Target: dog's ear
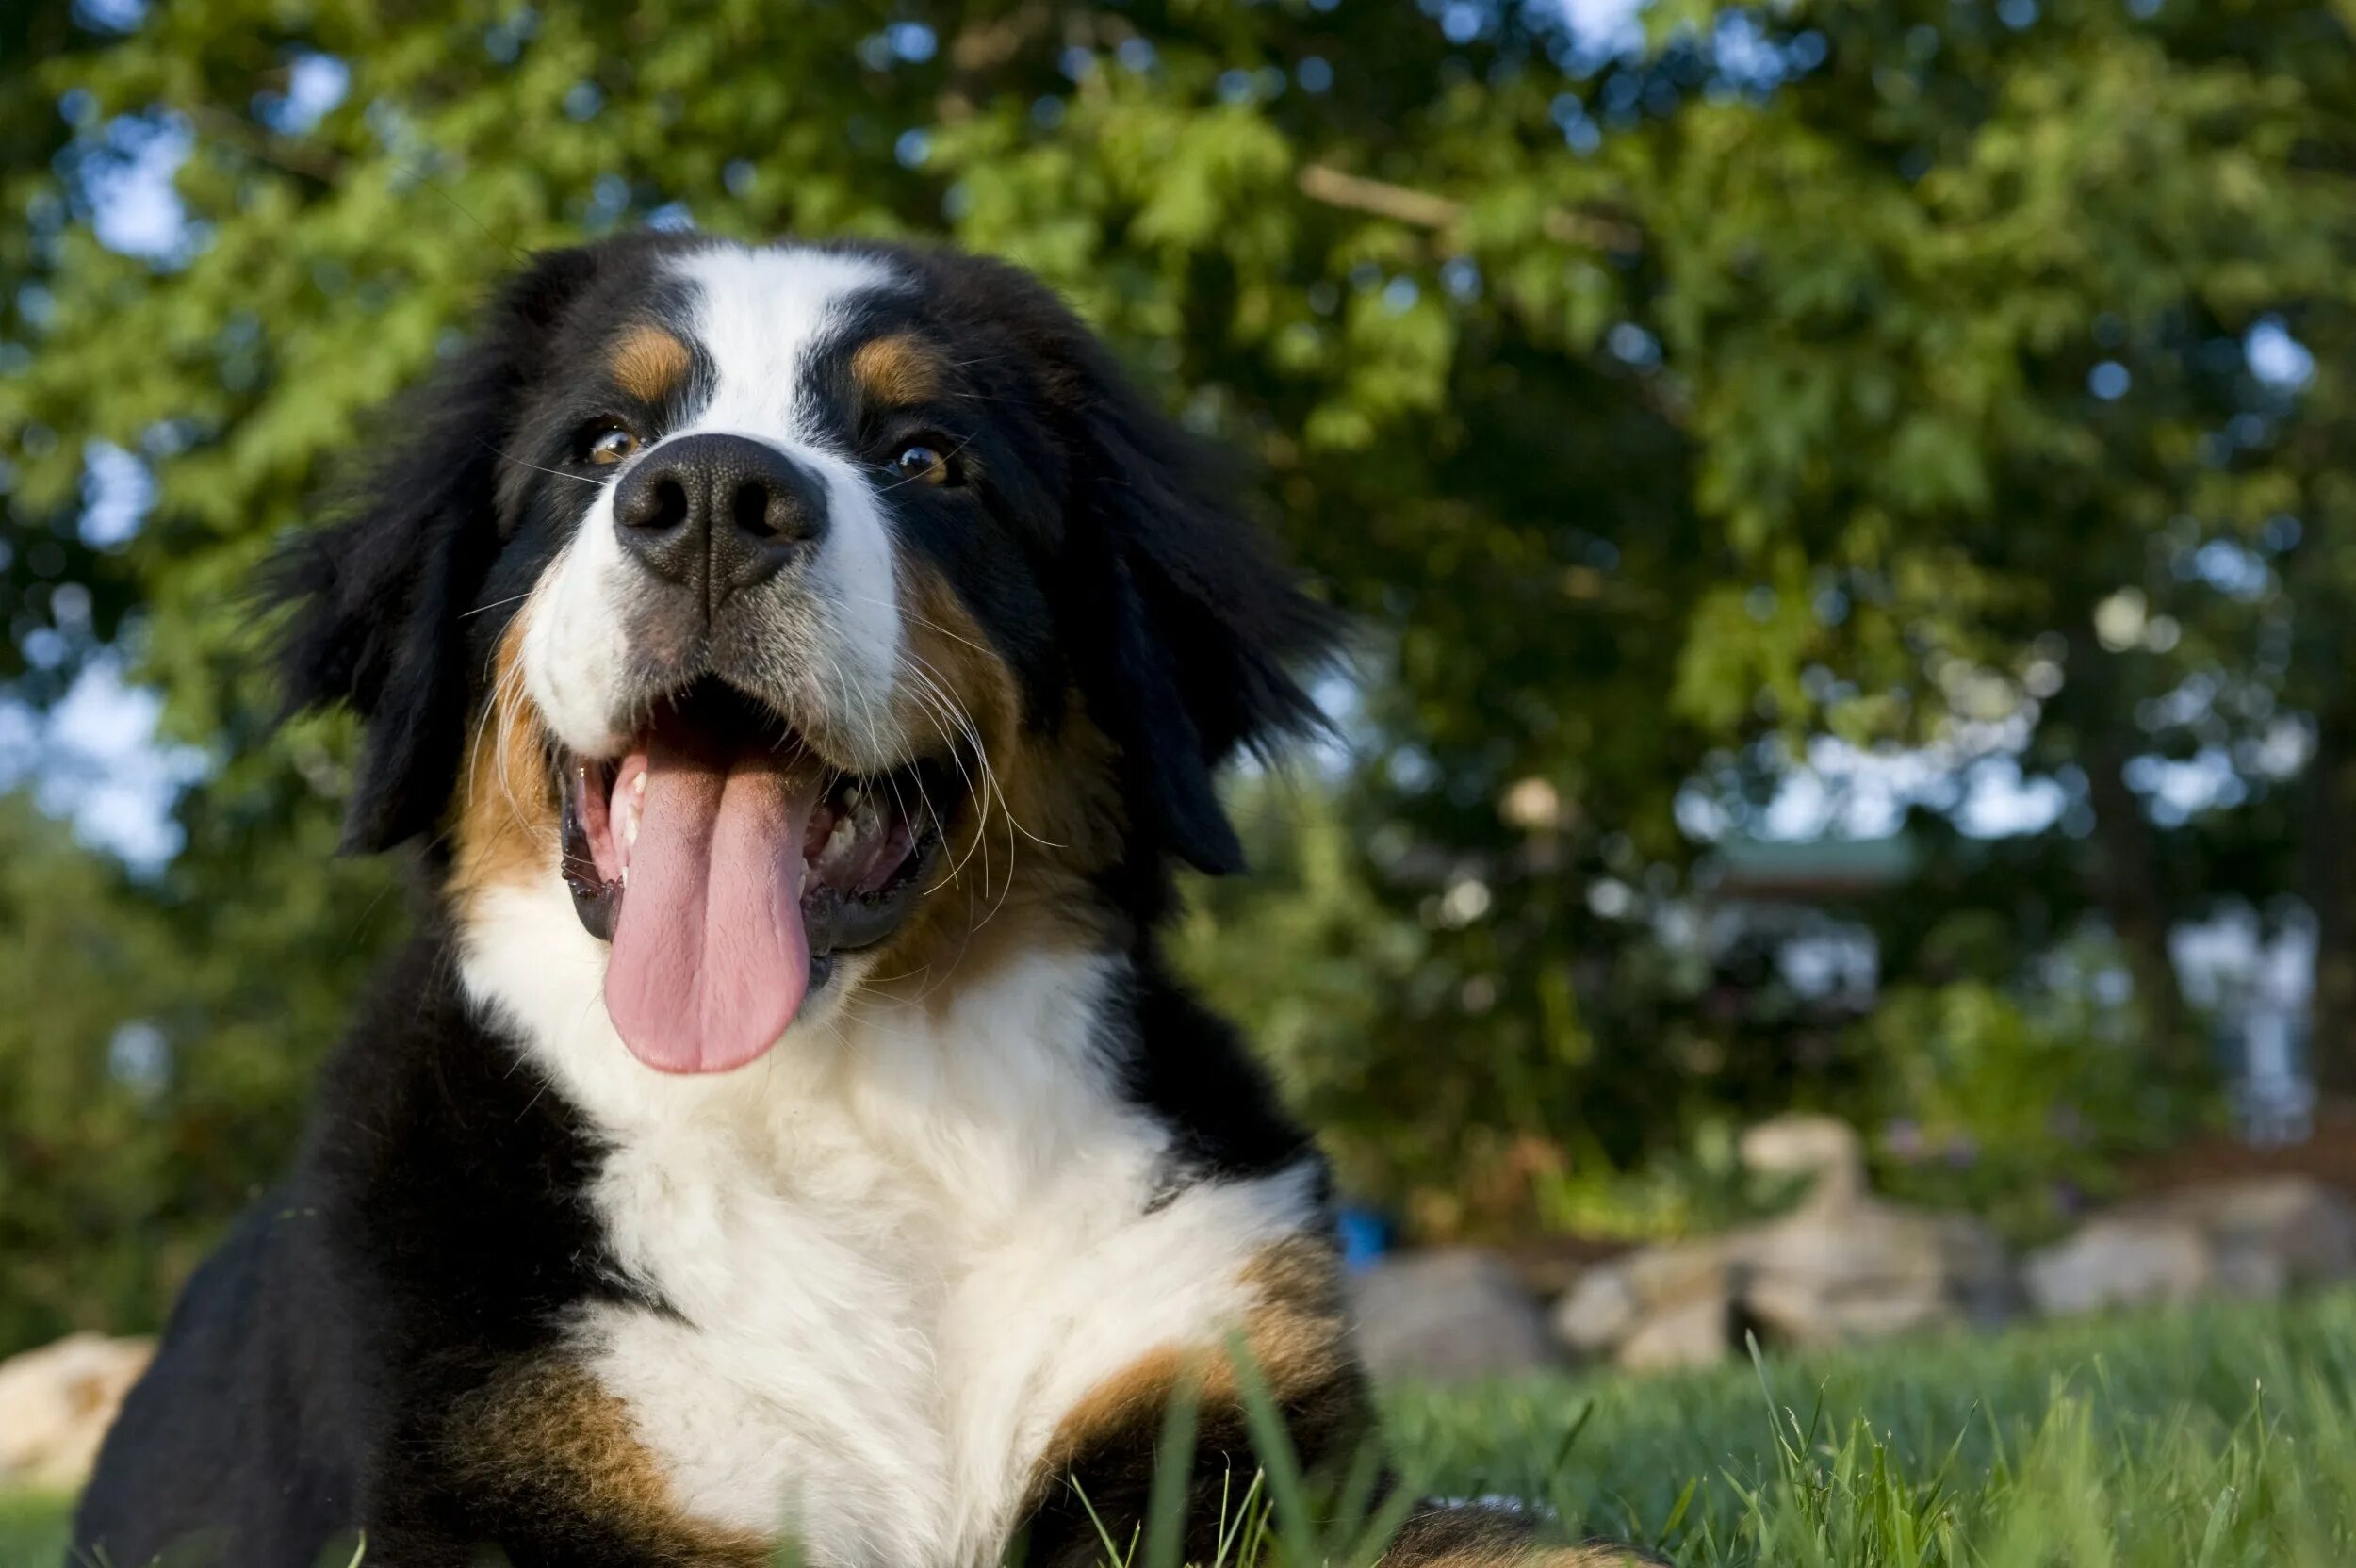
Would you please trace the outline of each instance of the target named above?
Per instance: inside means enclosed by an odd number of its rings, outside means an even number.
[[[1298,673],[1331,655],[1340,624],[1331,610],[1303,594],[1236,506],[1227,456],[1186,433],[1136,393],[1091,337],[1078,348],[1075,415],[1082,435],[1071,480],[1075,502],[1068,548],[1095,558],[1099,602],[1088,610],[1105,657],[1077,676],[1093,715],[1121,750],[1129,800],[1140,804],[1162,849],[1203,872],[1219,875],[1243,869],[1244,851],[1216,792],[1215,775],[1241,749],[1266,753],[1282,738],[1317,728],[1322,721]]]
[[[394,406],[384,456],[372,463],[334,526],[301,537],[282,551],[269,575],[271,596],[292,606],[279,647],[287,712],[349,703],[364,720],[366,736],[343,832],[347,850],[374,853],[434,828],[455,786],[464,750],[471,676],[465,612],[489,573],[501,541],[497,515],[499,454],[551,331],[594,270],[590,253],[574,249],[543,254],[498,293],[466,346],[418,392]]]

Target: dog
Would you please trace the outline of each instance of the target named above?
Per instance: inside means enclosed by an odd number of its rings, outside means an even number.
[[[1213,783],[1223,763],[1313,722],[1301,674],[1328,650],[1335,625],[1261,547],[1207,452],[1125,383],[1104,349],[1048,290],[1014,268],[942,250],[641,235],[541,255],[502,289],[422,396],[365,432],[368,478],[339,518],[292,546],[277,570],[290,708],[351,707],[364,727],[346,828],[352,851],[411,850],[420,896],[417,936],[378,979],[330,1065],[294,1171],[197,1271],[109,1436],[75,1524],[78,1549],[126,1565],[172,1549],[249,1568],[307,1567],[337,1541],[388,1565],[754,1565],[787,1542],[810,1564],[918,1568],[1096,1561],[1144,1519],[1172,1400],[1196,1413],[1186,1542],[1206,1560],[1262,1396],[1310,1466],[1348,1454],[1367,1431],[1366,1389],[1343,1313],[1324,1167],[1235,1037],[1172,975],[1156,944],[1179,866],[1227,874],[1243,857]],[[1422,1509],[1390,1550],[1395,1562],[1621,1562],[1618,1549],[1536,1546],[1514,1520],[1479,1510]]]

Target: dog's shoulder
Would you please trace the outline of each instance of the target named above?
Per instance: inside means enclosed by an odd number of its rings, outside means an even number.
[[[567,1319],[583,1302],[630,1295],[583,1197],[601,1152],[576,1110],[462,995],[445,940],[430,927],[376,981],[324,1070],[303,1151],[287,1182],[256,1200],[186,1286],[149,1371],[127,1397],[77,1516],[76,1544],[141,1562],[168,1548],[227,1551],[230,1561],[309,1562],[324,1543],[368,1523],[417,1538],[460,1539],[474,1521],[446,1517],[448,1482],[498,1446],[513,1392],[536,1389]]]

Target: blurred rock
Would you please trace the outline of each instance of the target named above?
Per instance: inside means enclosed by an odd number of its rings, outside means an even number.
[[[2019,1298],[2009,1258],[1993,1232],[1971,1217],[1925,1213],[1876,1199],[1868,1191],[1861,1140],[1848,1125],[1824,1117],[1793,1116],[1760,1124],[1744,1135],[1740,1151],[1746,1166],[1763,1174],[1812,1177],[1801,1205],[1782,1218],[1704,1240],[1646,1249],[1591,1269],[1558,1301],[1550,1325],[1564,1347],[1586,1357],[1608,1355],[1628,1367],[1712,1362],[1740,1348],[1747,1331],[1772,1343],[1812,1345],[1876,1338],[1944,1323],[2003,1321]]]
[[[2033,1253],[2024,1266],[2024,1281],[2037,1310],[2052,1316],[2150,1303],[2182,1301],[2211,1294],[2269,1299],[2295,1286],[2356,1277],[2356,1206],[2335,1190],[2304,1176],[2249,1177],[2190,1187],[2119,1206],[2090,1220],[2069,1239]]]
[[[1697,1295],[1647,1313],[1617,1348],[1616,1360],[1624,1368],[1648,1370],[1710,1364],[1725,1357],[1730,1341],[1729,1305],[1723,1293]]]
[[[1559,1364],[1562,1356],[1547,1332],[1545,1315],[1511,1265],[1493,1252],[1472,1248],[1452,1248],[1394,1254],[1351,1279],[1352,1310],[1358,1325],[1358,1347],[1369,1370],[1379,1377],[1456,1380],[1523,1374]]]
[[[1863,1194],[1867,1188],[1863,1143],[1854,1127],[1835,1118],[1804,1113],[1775,1118],[1749,1128],[1739,1140],[1738,1154],[1745,1168],[1765,1176],[1812,1176],[1809,1198],[1822,1201]]]
[[[2024,1264],[2023,1278],[2029,1298],[2039,1313],[2048,1315],[2077,1315],[2111,1307],[2193,1299],[2213,1288],[2212,1250],[2198,1229],[2169,1219],[2093,1219],[2067,1241],[2033,1252]]]
[[[2220,1287],[2244,1294],[2275,1295],[2284,1288],[2356,1277],[2356,1207],[2345,1194],[2305,1176],[2252,1177],[2190,1188],[2150,1200],[2144,1206],[2197,1225],[2215,1247]]]
[[[1704,1295],[1725,1295],[1730,1287],[1729,1271],[1740,1260],[1721,1237],[1701,1241],[1664,1244],[1642,1250],[1628,1256],[1620,1266],[1644,1307],[1681,1302]]]
[[[1627,1267],[1605,1266],[1589,1269],[1558,1299],[1549,1316],[1555,1336],[1576,1354],[1590,1357],[1608,1352],[1627,1339],[1636,1328],[1644,1303]]]
[[[1829,1344],[1883,1337],[1925,1327],[1966,1321],[1995,1324],[2011,1315],[2017,1296],[2009,1258],[1994,1232],[1972,1217],[1929,1213],[1881,1200],[1861,1191],[1826,1198],[1819,1189],[1791,1217],[1729,1235],[1725,1244],[1743,1273],[1735,1293],[1739,1307],[1772,1341],[1795,1345]]]
[[[103,1438],[123,1396],[153,1357],[153,1341],[110,1338],[95,1333],[78,1333],[0,1364],[0,1485],[63,1492],[77,1489],[87,1477]]]

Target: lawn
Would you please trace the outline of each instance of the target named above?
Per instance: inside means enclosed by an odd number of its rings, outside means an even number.
[[[1449,1493],[1532,1496],[1593,1530],[1663,1547],[1684,1568],[1759,1563],[1837,1568],[2342,1568],[2356,1561],[2356,1293],[2339,1293],[2282,1307],[2216,1307],[2021,1330],[2000,1337],[1930,1341],[1677,1376],[1569,1378],[1481,1392],[1399,1392],[1391,1401],[1400,1448],[1431,1465],[1432,1484]]]
[[[0,1494],[0,1568],[25,1568],[37,1563],[41,1568],[57,1568],[64,1554],[66,1501],[43,1496]]]
[[[1662,1546],[1684,1568],[1759,1563],[1815,1568],[2340,1568],[2356,1560],[2356,1294],[2340,1293],[2284,1307],[2208,1308],[1767,1363],[1689,1375],[1564,1377],[1477,1390],[1394,1390],[1387,1402],[1399,1445],[1437,1492],[1532,1497],[1596,1531]],[[58,1560],[60,1505],[0,1497],[0,1568]]]

